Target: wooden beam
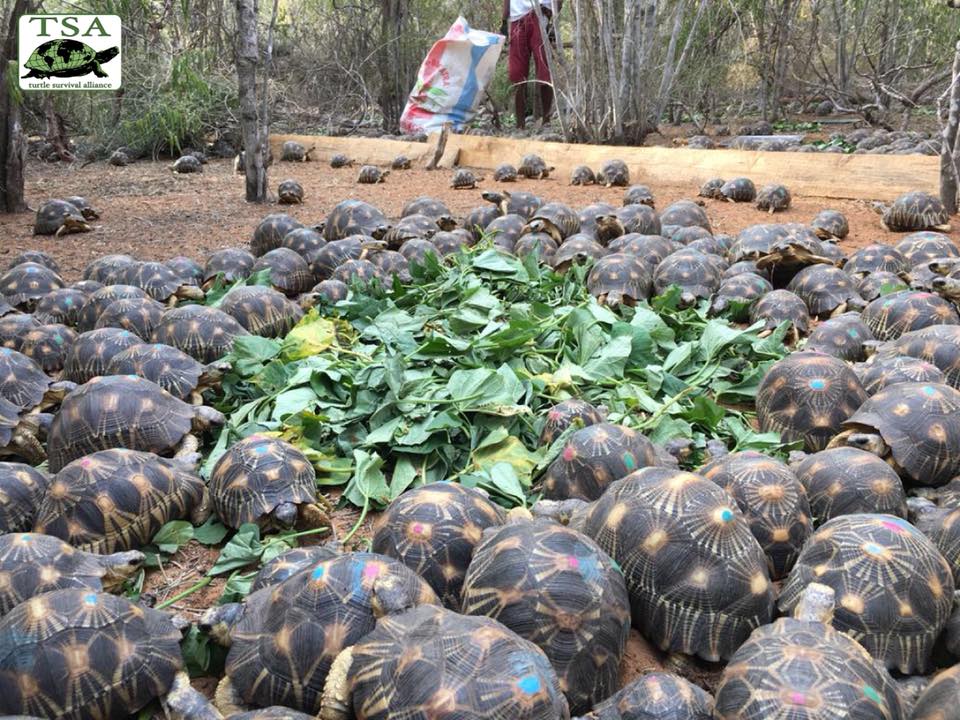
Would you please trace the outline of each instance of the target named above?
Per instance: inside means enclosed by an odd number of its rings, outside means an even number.
[[[432,136],[427,143],[376,138],[319,136],[311,135],[270,135],[270,146],[275,158],[282,157],[281,149],[284,142],[290,140],[298,141],[306,147],[316,146],[311,155],[311,160],[327,163],[334,154],[342,153],[354,160],[357,165],[366,164],[388,166],[395,157],[402,154],[408,157],[414,165],[425,166],[436,146],[436,135]]]

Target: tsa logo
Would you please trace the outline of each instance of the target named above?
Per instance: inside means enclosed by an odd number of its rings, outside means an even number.
[[[121,87],[121,19],[115,15],[24,15],[19,18],[19,87],[25,90],[114,90]]]

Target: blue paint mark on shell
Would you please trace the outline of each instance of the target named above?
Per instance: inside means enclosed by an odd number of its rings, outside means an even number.
[[[311,572],[311,580],[318,581],[324,577],[325,573],[325,565],[319,565]]]
[[[518,680],[517,685],[522,692],[532,695],[540,692],[541,685],[540,678],[533,674],[528,674]]]
[[[726,508],[720,512],[720,518],[724,523],[729,522],[733,520],[734,516],[733,512],[730,509]]]
[[[936,393],[935,389],[930,386],[923,386],[922,391],[925,395],[929,397],[933,397]]]
[[[83,602],[88,605],[97,605],[97,595],[94,593],[89,593],[84,595]]]
[[[825,380],[821,378],[816,378],[809,381],[809,387],[814,390],[819,391],[825,389],[827,384]]]

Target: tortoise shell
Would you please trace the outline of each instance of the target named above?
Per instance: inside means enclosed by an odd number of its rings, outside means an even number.
[[[432,255],[435,259],[440,257],[441,253],[437,246],[432,240],[418,239],[412,239],[404,242],[399,251],[402,256],[407,260],[408,264],[422,265],[426,264],[428,255]],[[450,235],[453,233],[442,233],[446,235]]]
[[[349,287],[341,281],[332,279],[322,281],[315,286],[311,292],[320,296],[330,303],[336,303],[346,299],[349,294]]]
[[[910,268],[919,264],[940,258],[955,258],[960,257],[960,248],[946,235],[936,232],[918,232],[905,237],[896,244],[895,248],[905,257],[907,265],[905,269]]]
[[[597,261],[591,270],[587,280],[588,291],[602,304],[611,305],[625,304],[632,305],[649,297],[652,283],[650,275],[645,265],[640,259],[628,254],[615,253],[607,255]]]
[[[504,512],[481,492],[453,483],[437,482],[421,486],[404,493],[392,502],[378,520],[374,528],[371,549],[376,552],[398,560],[427,582],[446,607],[459,611],[461,605],[461,592],[465,575],[484,530],[501,525],[506,519]]]
[[[454,173],[451,180],[451,188],[458,189],[469,189],[476,188],[479,178],[470,170],[463,168],[459,168]]]
[[[627,427],[604,422],[600,422],[577,430],[569,438],[561,453],[548,467],[543,480],[543,499],[562,500],[574,498],[590,501],[598,499],[612,483],[638,469],[658,464],[658,459],[655,448],[645,436]]]
[[[277,192],[279,204],[302,204],[304,200],[304,190],[302,185],[294,179],[286,179],[279,184]]]
[[[165,310],[164,305],[150,298],[133,298],[113,301],[103,309],[96,322],[95,329],[112,328],[117,328],[129,331],[142,340],[147,341],[151,338],[154,330],[160,322]]]
[[[895,273],[903,272],[909,269],[910,263],[901,251],[889,245],[881,244],[872,244],[857,250],[850,255],[843,266],[843,270],[851,275],[865,275],[880,271]]]
[[[578,215],[580,223],[580,232],[588,234],[596,234],[597,219],[604,215],[612,215],[617,211],[615,207],[607,203],[599,202],[587,206],[580,211]]]
[[[636,233],[642,235],[660,235],[662,228],[661,219],[651,205],[643,204],[632,204],[616,209],[615,214],[623,227],[623,234]]]
[[[231,351],[235,337],[249,334],[234,318],[222,311],[215,308],[196,305],[188,305],[167,310],[162,317],[161,322],[155,329],[151,341],[166,344],[181,350],[202,363],[208,363],[218,360]]]
[[[329,242],[346,238],[352,235],[365,235],[373,237],[382,237],[388,228],[389,224],[382,212],[373,206],[365,202],[357,200],[345,200],[336,205],[328,216],[325,222],[323,236]]]
[[[100,214],[87,199],[81,196],[70,196],[64,199],[75,206],[81,213],[86,220],[94,220],[100,218]]]
[[[732,262],[747,260],[758,261],[770,254],[775,244],[789,235],[789,231],[786,225],[780,224],[758,224],[747,227],[740,232],[730,249],[729,256]]]
[[[553,168],[547,166],[544,160],[539,156],[535,154],[527,154],[522,157],[521,162],[518,168],[518,174],[526,178],[537,179],[544,179],[548,177],[550,172]]]
[[[948,669],[938,673],[920,695],[912,711],[911,720],[955,720],[958,712],[957,703],[957,698],[960,693],[960,663]]]
[[[955,583],[960,579],[960,509],[945,509],[937,507],[933,502],[919,498],[911,498],[909,509],[909,516],[917,529],[930,539],[937,548],[951,569]]]
[[[595,184],[597,182],[597,178],[592,169],[585,165],[580,165],[575,167],[571,173],[571,177],[570,184],[576,186],[583,186]]]
[[[441,231],[434,235],[430,240],[437,249],[441,256],[456,254],[473,245],[476,240],[472,233],[464,228],[459,228],[453,231]]]
[[[37,211],[33,231],[34,235],[50,235],[89,231],[93,229],[88,225],[79,209],[68,201],[55,199],[44,202]]]
[[[720,197],[735,202],[753,202],[757,197],[757,190],[753,182],[749,178],[743,177],[739,177],[723,183],[719,190]]]
[[[883,356],[892,355],[903,355],[923,360],[932,364],[944,373],[946,384],[960,389],[960,327],[953,325],[933,325],[921,329],[905,333],[895,340],[884,344],[878,354]]]
[[[659,218],[662,226],[680,226],[685,227],[698,226],[712,232],[711,226],[705,210],[696,203],[689,200],[678,200],[670,205],[661,212]]]
[[[493,179],[498,182],[512,182],[516,181],[518,174],[517,169],[512,165],[505,163],[496,166],[493,175]]]
[[[235,288],[226,294],[220,304],[220,309],[232,317],[246,330],[254,334],[266,337],[283,337],[303,318],[303,311],[280,292],[271,288],[256,286]]]
[[[314,284],[314,277],[306,260],[295,251],[283,247],[279,247],[263,254],[259,257],[253,267],[253,274],[266,269],[270,271],[270,281],[273,287],[289,297],[295,297],[309,290]]]
[[[722,178],[710,178],[701,185],[698,192],[698,196],[709,199],[721,199],[720,189],[723,187],[726,181]]]
[[[905,673],[924,672],[929,664],[933,643],[945,626],[952,609],[954,584],[951,569],[934,544],[911,524],[898,517],[880,514],[860,514],[835,517],[815,532],[804,548],[780,595],[780,611],[791,612],[804,588],[811,582],[818,582],[834,589],[836,600],[832,625],[858,642],[883,665]]]
[[[783,463],[757,452],[747,451],[724,456],[703,466],[698,473],[724,489],[734,498],[766,556],[770,577],[776,580],[785,577],[793,566],[803,546],[813,530],[810,507],[804,487],[794,473]]]
[[[605,417],[603,412],[588,402],[574,398],[560,402],[549,409],[539,440],[541,446],[551,446],[568,427],[575,426],[579,428],[604,422]]]
[[[749,315],[751,307],[759,300],[773,290],[772,284],[764,278],[752,273],[743,273],[722,280],[711,305],[711,312],[716,314],[729,311],[732,319],[736,321],[745,321]]]
[[[270,251],[281,247],[282,239],[291,231],[304,226],[298,221],[285,213],[272,213],[263,218],[255,230],[250,245],[250,252],[255,256],[259,257]]]
[[[353,712],[366,720],[390,720],[403,717],[428,717],[455,703],[456,717],[465,720],[566,720],[570,712],[555,672],[541,650],[490,618],[460,615],[448,610],[425,605],[404,613],[383,618],[373,631],[354,646],[347,684]],[[451,697],[450,688],[456,688],[456,700]]]
[[[0,462],[0,532],[11,533],[28,530],[33,527],[37,511],[49,484],[49,477],[44,473],[28,465],[15,462]]]
[[[507,214],[496,218],[487,225],[484,231],[484,236],[492,238],[495,245],[502,248],[508,252],[512,252],[518,239],[524,234],[529,233],[525,219],[517,214]],[[551,237],[555,239],[555,235],[551,233]]]
[[[166,522],[179,519],[200,519],[205,507],[206,488],[202,480],[180,463],[161,458],[151,453],[124,449],[109,449],[82,456],[62,467],[52,479],[37,512],[33,531],[57,537],[88,552],[109,553],[139,548],[147,545]]]
[[[487,225],[502,214],[499,208],[495,206],[485,206],[473,209],[466,217],[463,223],[463,227],[470,231],[474,242],[480,241],[484,235],[484,231]]]
[[[169,455],[191,430],[198,409],[175,398],[153,382],[133,376],[110,376],[95,378],[69,393],[64,399],[50,427],[48,443],[50,472],[57,472],[72,460],[97,451],[112,448],[127,448]]]
[[[681,248],[678,244],[659,235],[645,235],[637,233],[628,233],[610,242],[606,249],[610,252],[630,254],[640,258],[647,266],[651,274],[665,257]]]
[[[391,169],[396,170],[408,170],[411,168],[412,164],[411,160],[404,155],[398,155],[391,161]]]
[[[31,464],[40,464],[47,456],[44,449],[37,437],[40,430],[40,424],[36,416],[30,413],[24,413],[15,405],[4,398],[0,396],[0,458],[11,458],[25,461]]]
[[[393,227],[386,232],[383,238],[389,248],[399,248],[408,240],[417,238],[422,239],[428,239],[437,233],[439,227],[437,218],[425,214],[416,213],[402,217]]]
[[[858,718],[874,720],[904,720],[908,717],[896,685],[888,674],[859,643],[825,624],[789,618],[782,618],[771,624],[757,629],[733,656],[724,671],[715,694],[714,719],[719,720],[765,720],[769,718],[827,719],[842,718]]]
[[[841,360],[825,354],[805,351],[793,353],[771,366],[761,382],[756,401],[760,430],[779,432],[784,442],[803,441],[806,451],[816,451],[824,449],[846,420],[867,400],[867,395],[854,372]]]
[[[683,302],[694,303],[699,298],[708,298],[720,288],[722,270],[704,254],[684,248],[669,255],[658,265],[653,275],[653,286],[655,294],[660,295],[667,291],[671,286],[678,286],[682,293]]]
[[[857,312],[848,312],[820,323],[809,336],[805,349],[825,353],[846,361],[857,361],[865,359],[865,343],[874,340],[873,336]]]
[[[158,301],[165,302],[176,296],[191,286],[185,283],[181,277],[165,264],[156,262],[142,262],[129,265],[119,271],[115,279],[120,283],[140,288],[146,292],[148,296]]]
[[[894,202],[883,214],[882,223],[886,229],[896,232],[907,232],[929,230],[949,229],[949,214],[939,199],[927,193],[921,192],[910,192],[899,197]]]
[[[173,271],[183,284],[192,285],[200,285],[204,279],[204,268],[190,258],[183,256],[178,256],[164,261],[163,264]]]
[[[381,274],[387,282],[391,282],[392,278],[396,277],[401,282],[410,282],[412,278],[406,258],[400,252],[389,250],[383,250],[374,252],[369,255],[369,259],[372,264],[377,267]]]
[[[309,155],[312,149],[308,150],[304,145],[298,142],[288,140],[283,143],[281,151],[281,161],[295,161],[304,162],[310,160]]]
[[[174,397],[187,402],[193,400],[193,395],[198,389],[206,370],[204,366],[185,353],[168,345],[142,343],[131,347],[113,356],[107,367],[107,374],[112,375],[135,375],[155,383]]]
[[[41,264],[31,262],[27,262],[15,266],[0,276],[0,293],[10,305],[25,310],[32,310],[40,299],[51,291],[63,288],[65,284],[57,273]]]
[[[41,265],[59,275],[61,272],[59,265],[54,258],[45,252],[38,250],[26,250],[17,254],[7,265],[7,269],[12,269],[17,266],[24,263],[32,263]]]
[[[338,280],[346,284],[357,283],[365,285],[375,280],[383,280],[383,277],[378,267],[368,260],[357,259],[359,260],[348,260],[340,264],[333,273],[333,279]]]
[[[343,239],[332,241],[316,253],[310,265],[311,271],[315,278],[328,279],[334,272],[338,266],[347,261],[360,259],[365,243],[372,239],[367,236],[351,236]]]
[[[27,333],[41,325],[32,315],[20,313],[13,313],[0,318],[0,347],[6,348],[18,351],[22,346],[23,340]]]
[[[713,720],[713,698],[704,690],[678,675],[665,672],[651,672],[638,678],[595,706],[591,712],[584,716],[583,720]]]
[[[99,282],[105,285],[109,284],[113,284],[113,278],[117,272],[123,268],[136,262],[134,258],[125,254],[111,254],[96,259],[87,265],[83,272],[83,279]]]
[[[960,473],[960,411],[960,392],[947,385],[934,383],[900,383],[889,387],[869,398],[843,424],[844,429],[880,434],[902,477],[921,485],[936,486],[945,484]]]
[[[49,292],[37,301],[33,314],[37,321],[44,324],[60,324],[75,327],[79,321],[81,308],[87,300],[88,296],[80,290],[69,288],[63,288]]]
[[[892,385],[907,382],[938,383],[945,382],[944,374],[935,366],[923,360],[907,356],[898,356],[888,355],[874,357],[871,362],[854,368],[866,391],[869,395],[873,395]]]
[[[21,349],[22,354],[31,359],[39,365],[43,372],[49,375],[55,375],[63,370],[65,360],[71,348],[78,336],[74,331],[63,325],[50,324],[43,325],[28,332],[23,338]]]
[[[331,156],[330,163],[331,168],[337,169],[353,165],[353,161],[346,155],[341,153],[337,153]]]
[[[528,230],[536,232],[547,232],[559,243],[580,231],[579,215],[567,206],[561,203],[547,203],[536,210],[527,224]]]
[[[641,204],[650,206],[651,208],[655,206],[655,199],[653,194],[649,187],[645,185],[633,185],[624,192],[623,201],[622,203],[624,206],[636,204]]]
[[[203,277],[204,282],[212,282],[219,274],[225,283],[232,283],[238,280],[247,278],[251,273],[256,260],[252,253],[242,248],[225,248],[214,252],[208,257],[204,266]]]
[[[81,333],[94,330],[100,315],[104,309],[116,300],[125,299],[134,299],[147,298],[147,293],[140,288],[128,285],[108,285],[96,291],[88,297],[80,311],[77,328]]]
[[[662,232],[676,242],[684,246],[688,246],[699,240],[712,239],[713,237],[711,232],[699,226],[669,226]]]
[[[883,513],[906,518],[907,510],[904,489],[901,481],[895,470],[874,454],[851,447],[840,447],[826,450],[810,455],[794,468],[796,474],[806,489],[812,514],[818,526],[836,517],[864,513]]]
[[[174,173],[182,174],[203,173],[202,163],[195,155],[184,155],[177,159],[173,164],[171,168]]]
[[[167,693],[183,663],[180,650],[181,633],[166,614],[109,594],[80,589],[62,589],[32,598],[19,605],[0,620],[0,647],[6,648],[0,656],[0,713],[44,716],[75,720],[90,718],[118,718],[133,715],[155,698]]]
[[[890,340],[898,338],[904,333],[934,325],[960,325],[960,315],[954,305],[935,294],[926,292],[903,291],[894,294],[882,296],[870,302],[862,313],[862,319],[878,340]]]
[[[305,455],[294,446],[282,440],[255,435],[232,444],[213,466],[208,482],[213,510],[227,527],[237,528],[246,523],[256,523],[264,527],[294,525],[274,512],[282,505],[312,505],[317,502],[316,475],[313,467]],[[292,519],[296,521],[297,515],[293,514]]]
[[[660,649],[693,654],[711,661],[729,657],[754,628],[770,621],[774,607],[774,590],[769,578],[765,556],[731,497],[715,484],[698,475],[665,468],[644,468],[615,483],[590,507],[583,520],[583,530],[622,567],[630,595],[633,625]]]
[[[884,271],[876,271],[863,277],[857,285],[857,293],[865,300],[869,302],[878,298],[882,295],[890,294],[909,289],[909,285],[899,276],[893,273]]]
[[[246,599],[244,615],[231,632],[232,640],[225,667],[226,674],[246,704],[264,707],[278,704],[313,714],[318,712],[328,672],[332,663],[341,650],[358,642],[374,629],[378,613],[398,605],[405,608],[421,604],[437,604],[436,596],[427,584],[399,562],[374,553],[344,553],[303,570],[277,585],[265,587]]]
[[[612,159],[603,163],[597,177],[597,182],[607,187],[626,187],[630,185],[630,175],[628,167],[624,161],[617,159]]]
[[[843,312],[848,307],[862,307],[863,301],[857,294],[853,278],[841,269],[827,265],[813,265],[803,269],[795,275],[786,287],[806,302],[810,316],[818,317]]]
[[[727,250],[722,241],[711,235],[707,235],[696,239],[690,242],[685,242],[685,236],[690,231],[697,230],[705,232],[698,228],[685,228],[673,234],[672,239],[685,245],[686,248],[698,251],[708,255],[714,255],[721,257],[725,255]]]
[[[45,374],[37,362],[20,352],[7,348],[0,348],[0,397],[16,406],[19,411],[31,410],[40,404],[51,383],[51,379]]]
[[[730,265],[727,270],[721,275],[725,279],[742,274],[755,274],[765,279],[769,279],[766,273],[758,268],[755,261],[749,260],[741,260]]]
[[[108,327],[79,334],[66,355],[62,378],[82,385],[94,378],[107,375],[107,366],[115,355],[129,348],[143,343],[143,340],[131,331]]]
[[[761,188],[756,197],[756,207],[761,210],[768,210],[771,214],[776,211],[788,209],[792,199],[790,191],[783,185],[779,184],[768,184]]]
[[[827,209],[819,212],[811,222],[811,226],[821,240],[828,240],[832,239],[841,240],[845,238],[849,233],[849,224],[846,217],[841,212]]]
[[[312,228],[303,227],[293,230],[283,237],[280,246],[294,251],[301,255],[309,264],[318,252],[326,245],[326,242],[318,231]]]
[[[145,558],[139,551],[104,556],[77,550],[60,539],[47,535],[32,533],[8,533],[0,536],[0,609],[0,617],[8,613],[17,605],[33,597],[50,591],[69,588],[88,589],[97,592],[118,586],[123,577],[135,573]]]
[[[484,199],[495,204],[499,210],[499,214],[516,214],[530,220],[544,203],[542,199],[532,193],[521,191],[486,191],[481,194]],[[471,227],[468,223],[467,227]]]
[[[326,545],[312,545],[304,547],[293,548],[281,553],[268,562],[264,563],[254,578],[251,587],[251,593],[266,587],[277,585],[293,575],[306,568],[336,557],[340,552],[333,547]]]
[[[375,166],[369,165],[365,165],[360,168],[357,179],[357,183],[362,184],[374,184],[386,182],[386,178],[389,174],[390,170],[382,170]]]
[[[401,218],[408,217],[414,215],[422,215],[435,220],[439,218],[453,216],[447,205],[441,200],[427,196],[420,196],[406,203],[401,212]]]
[[[589,537],[548,520],[512,522],[486,534],[475,550],[464,582],[462,611],[465,615],[491,617],[542,649],[553,666],[573,714],[585,713],[597,702],[606,698],[619,684],[619,668],[630,628],[630,604],[624,577],[619,567]]]

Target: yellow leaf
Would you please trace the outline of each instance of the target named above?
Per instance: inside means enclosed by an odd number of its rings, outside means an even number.
[[[330,320],[320,317],[318,311],[314,308],[289,332],[283,342],[282,351],[285,358],[289,360],[297,360],[318,354],[330,348],[336,341],[335,324]]]

